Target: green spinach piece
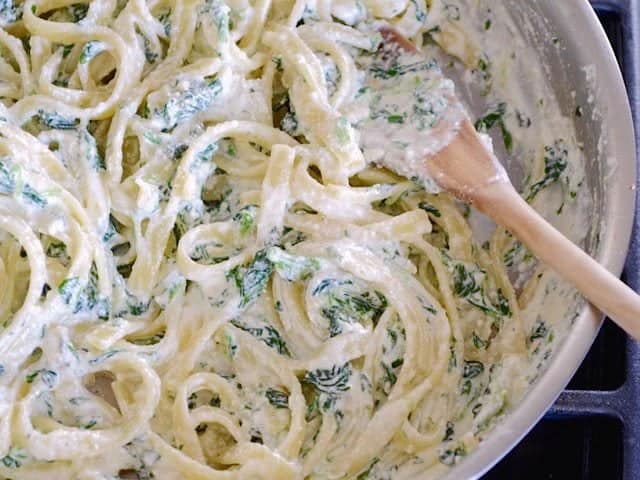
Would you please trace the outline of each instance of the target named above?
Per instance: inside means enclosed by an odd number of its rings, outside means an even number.
[[[404,75],[408,73],[414,73],[422,71],[431,70],[437,67],[437,61],[433,60],[421,61],[410,63],[403,65],[398,62],[398,58],[395,58],[391,61],[375,62],[369,69],[370,73],[376,78],[386,80],[396,78]]]
[[[352,373],[351,365],[348,362],[342,365],[334,365],[329,369],[319,369],[307,371],[302,381],[315,389],[319,396],[318,401],[322,409],[326,412],[334,409],[337,400],[346,392],[350,389],[350,380]]]
[[[75,118],[75,119],[63,117],[63,116],[55,112],[48,112],[40,108],[37,113],[37,117],[41,124],[49,128],[53,129],[68,130],[75,129],[79,123],[79,119]]]
[[[0,459],[0,462],[6,467],[12,469],[17,469],[21,467],[24,462],[27,458],[26,451],[19,448],[12,447],[6,455]]]
[[[472,379],[480,375],[484,372],[485,368],[483,363],[478,361],[466,361],[465,359],[463,370],[463,378]]]
[[[549,333],[549,328],[546,323],[541,319],[537,319],[537,320],[533,327],[529,336],[529,342],[532,343],[536,340],[545,338]]]
[[[163,119],[166,126],[166,130],[171,130],[181,123],[195,115],[205,110],[209,107],[222,91],[222,84],[218,78],[213,78],[203,81],[194,83],[191,87],[177,95],[171,97],[164,107],[159,111],[159,115]]]
[[[280,355],[292,356],[285,341],[274,327],[268,325],[257,327],[252,327],[242,323],[237,319],[231,321],[231,324],[240,329],[245,331],[264,343],[271,348],[275,349]]]
[[[73,23],[76,23],[82,20],[86,17],[89,7],[89,5],[84,3],[76,3],[68,6],[67,9],[68,11]]]
[[[227,278],[233,281],[239,292],[240,296],[239,308],[245,308],[252,304],[265,290],[269,280],[273,272],[273,265],[269,260],[265,250],[258,251],[250,263],[244,266],[236,266],[227,274]]]
[[[439,461],[445,465],[450,466],[454,465],[464,458],[467,454],[466,447],[462,444],[454,448],[445,449],[442,454],[439,455]]]
[[[507,129],[504,118],[506,114],[507,108],[506,103],[502,102],[497,105],[494,110],[488,112],[482,117],[476,121],[475,126],[476,130],[483,133],[487,132],[495,126],[499,127],[502,135],[505,148],[508,153],[511,153],[513,148],[513,138],[511,132]]]
[[[553,145],[544,147],[544,161],[545,165],[543,178],[531,186],[530,192],[526,198],[527,202],[533,201],[540,191],[558,181],[563,173],[565,172],[568,166],[568,148],[564,140],[560,139],[555,141]]]
[[[82,129],[79,134],[81,149],[87,162],[92,169],[97,172],[106,171],[106,164],[104,159],[100,154],[98,150],[95,138],[85,129]]]
[[[56,372],[48,369],[40,369],[26,375],[25,379],[26,383],[30,384],[34,382],[39,375],[42,380],[48,387],[52,387],[55,383],[58,376]]]
[[[23,183],[18,180],[20,173],[20,168],[15,166],[10,169],[3,159],[0,159],[0,193],[11,195],[15,193],[17,188],[21,188],[18,192],[22,198],[40,207],[44,207],[47,203],[46,199],[41,195],[28,183]],[[4,160],[8,160],[8,158],[4,156]]]
[[[442,214],[441,213],[436,207],[426,202],[420,202],[417,207],[432,215],[437,218],[440,218]]]
[[[499,288],[497,295],[497,305],[494,305],[487,297],[482,286],[487,273],[478,267],[474,267],[468,266],[463,263],[454,263],[452,269],[453,289],[455,295],[465,300],[470,304],[483,311],[484,313],[497,319],[511,316],[511,310],[508,301]]]
[[[320,269],[320,263],[317,259],[308,257],[292,255],[277,247],[270,247],[267,251],[267,257],[274,266],[277,273],[283,278],[289,281],[293,281],[308,280],[314,273]]]
[[[83,287],[78,277],[71,277],[62,281],[58,287],[58,292],[65,304],[69,305],[74,313],[93,311],[101,320],[108,320],[110,313],[110,304],[108,299],[100,296],[98,288],[98,277],[96,265],[93,263],[90,270],[88,281]]]
[[[322,308],[321,313],[329,322],[329,333],[331,337],[339,335],[343,330],[344,324],[352,324],[369,319],[375,326],[388,306],[388,302],[385,296],[378,291],[371,292],[367,291],[359,294],[357,293],[341,291],[331,291],[328,295],[328,305]]]
[[[265,391],[265,395],[271,405],[278,409],[284,409],[289,408],[289,395],[283,391],[271,388],[269,388]]]
[[[0,0],[0,26],[4,27],[16,22],[22,18],[23,12],[23,7],[22,3],[16,2],[12,0]]]
[[[243,208],[233,216],[233,221],[239,224],[240,228],[240,234],[243,236],[247,234],[254,226],[255,218],[257,209],[255,205],[250,205]]]

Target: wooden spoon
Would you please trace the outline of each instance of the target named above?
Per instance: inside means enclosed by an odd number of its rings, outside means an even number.
[[[444,148],[423,157],[418,162],[407,162],[387,155],[379,161],[389,168],[407,176],[414,176],[418,178],[431,178],[443,189],[470,204],[508,230],[525,245],[542,261],[575,286],[592,304],[605,313],[635,339],[640,339],[640,297],[632,290],[553,227],[520,196],[511,183],[507,174],[491,149],[478,134],[470,120],[466,118],[457,124],[451,141]],[[380,30],[385,44],[409,53],[418,53],[413,45],[393,29],[385,27]],[[409,167],[411,175],[406,175]],[[462,105],[456,98],[455,103]]]

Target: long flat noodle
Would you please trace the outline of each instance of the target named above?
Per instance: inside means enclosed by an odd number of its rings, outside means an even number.
[[[291,29],[281,28],[274,32],[265,33],[265,40],[270,47],[281,55],[284,61],[291,64],[290,68],[298,74],[288,79],[286,73],[284,79],[288,87],[299,118],[307,136],[315,143],[320,143],[324,145],[341,160],[344,169],[352,175],[364,167],[364,158],[356,143],[356,135],[350,124],[336,109],[331,107],[328,101],[328,94],[323,79],[324,75],[319,60],[315,58],[310,47],[304,43],[296,32]]]
[[[125,417],[122,421],[122,425],[108,430],[98,432],[62,427],[48,433],[41,433],[36,431],[30,423],[30,404],[33,400],[33,395],[28,396],[17,406],[15,430],[18,437],[35,457],[47,460],[70,460],[84,453],[93,455],[111,446],[120,445],[129,441],[142,432],[152,415],[160,393],[160,381],[154,371],[142,360],[122,355],[115,357],[101,366],[106,369],[112,368],[116,375],[123,371],[131,370],[140,376],[141,382],[138,393],[132,398],[134,404],[130,408],[125,404],[120,406],[125,412]]]
[[[295,150],[283,145],[275,145],[272,150],[272,154],[269,163],[263,182],[261,203],[262,209],[257,229],[257,240],[259,244],[269,244],[276,240],[282,232],[284,217],[287,211],[290,188],[289,184],[295,158]]]

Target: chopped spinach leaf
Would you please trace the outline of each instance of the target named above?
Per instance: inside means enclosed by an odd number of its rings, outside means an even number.
[[[511,317],[512,313],[508,299],[503,295],[502,289],[499,288],[497,291],[497,303],[496,307],[501,316],[507,317]]]
[[[94,418],[84,425],[83,426],[84,429],[91,429],[97,425],[97,422]]]
[[[105,320],[109,318],[110,312],[110,304],[107,298],[100,297],[98,289],[98,277],[96,265],[92,264],[89,274],[88,282],[82,288],[80,279],[77,277],[71,277],[62,281],[58,287],[58,291],[64,303],[68,305],[72,308],[73,313],[86,312],[92,311],[101,319]]]
[[[72,277],[66,279],[62,281],[58,287],[58,291],[62,298],[64,302],[69,305],[72,301],[80,284],[80,279],[77,277]]]
[[[96,172],[106,171],[106,164],[104,159],[98,151],[95,138],[85,129],[82,129],[79,133],[79,139],[82,153],[89,166]]]
[[[159,116],[164,120],[167,130],[171,130],[180,123],[205,110],[209,107],[222,91],[222,85],[219,79],[215,78],[198,82],[192,82],[189,88],[171,97],[164,107],[158,112]]]
[[[110,350],[106,352],[93,358],[94,359],[89,360],[89,364],[98,364],[103,362],[109,359],[119,353],[120,353],[120,350]]]
[[[523,247],[522,243],[516,240],[504,254],[503,259],[505,266],[510,267],[514,266],[517,256],[522,253]]]
[[[280,354],[288,356],[291,356],[290,352],[285,341],[274,327],[267,325],[256,327],[248,326],[237,319],[230,321],[234,326],[250,334],[257,339],[261,341],[271,348],[275,349]]]
[[[446,422],[446,427],[444,436],[442,440],[444,442],[450,441],[452,440],[455,433],[455,429],[454,424],[450,421]]]
[[[329,322],[329,333],[331,337],[337,336],[342,332],[345,325],[370,320],[375,326],[379,319],[388,306],[388,302],[385,296],[381,293],[377,291],[372,292],[368,291],[360,293],[339,290],[328,292],[328,305],[322,308],[321,313]]]
[[[39,375],[42,380],[48,387],[52,387],[55,383],[57,378],[57,372],[47,369],[41,369],[33,372],[27,375],[26,375],[25,379],[26,383],[30,384],[34,382],[34,381]]]
[[[240,228],[240,234],[244,236],[254,227],[254,221],[256,214],[257,207],[253,205],[251,205],[241,209],[239,212],[234,215],[233,220],[239,224]]]
[[[62,46],[62,58],[67,58],[72,51],[74,47],[74,44],[65,44],[63,45]],[[62,80],[60,80],[60,78],[56,81],[60,81],[64,87],[68,86],[68,79]]]
[[[32,186],[28,184],[24,184],[22,188],[22,195],[25,199],[34,204],[40,207],[44,207],[47,203],[46,199],[39,194]]]
[[[152,45],[148,38],[144,34],[140,33],[139,35],[142,39],[144,49],[144,53],[146,62],[151,64],[155,63],[159,56],[159,54],[154,50]]]
[[[383,383],[385,388],[385,392],[389,392],[394,385],[396,384],[397,380],[397,376],[395,372],[394,373],[394,368],[384,362],[380,362],[384,372]]]
[[[350,389],[350,379],[352,372],[349,362],[342,365],[335,365],[328,369],[319,369],[307,371],[302,381],[307,384],[312,385],[319,394],[319,404],[325,412],[334,409],[337,399]]]
[[[142,315],[148,311],[150,306],[150,301],[146,301],[138,299],[137,297],[127,292],[126,308],[128,313],[134,316],[138,316]]]
[[[350,284],[354,283],[349,280],[344,281],[333,279],[323,279],[314,289],[312,293],[313,296],[316,296],[325,292],[333,285],[336,284],[341,285]]]
[[[400,358],[398,358],[391,363],[391,367],[395,369],[400,367],[403,365],[404,361],[404,359]]]
[[[292,255],[277,247],[270,247],[267,251],[267,257],[274,267],[277,273],[283,278],[290,281],[308,280],[314,273],[320,269],[320,262],[314,258]]]
[[[227,278],[233,280],[240,294],[240,302],[239,307],[244,308],[253,303],[264,291],[273,271],[273,266],[267,257],[267,253],[263,250],[258,252],[250,263],[244,266],[238,266],[234,268],[228,273]]]
[[[454,370],[457,366],[457,358],[455,348],[455,339],[452,339],[450,343],[450,349],[448,367],[448,372],[450,372]]]
[[[498,318],[511,315],[511,312],[508,301],[503,295],[500,289],[497,294],[497,305],[493,304],[486,295],[482,285],[486,277],[486,272],[478,267],[464,264],[465,263],[454,263],[448,267],[452,271],[453,289],[455,295],[467,301],[468,303],[481,310],[486,314],[493,317]]]
[[[26,200],[40,207],[44,207],[47,203],[46,199],[41,196],[30,184],[24,183],[20,180],[21,170],[19,166],[14,166],[10,169],[4,161],[0,158],[0,193],[9,194],[17,193]]]
[[[49,128],[54,129],[59,129],[64,130],[75,129],[79,123],[79,119],[72,119],[64,117],[59,114],[55,112],[48,112],[44,110],[40,109],[37,114],[39,120],[41,124]]]
[[[217,34],[219,42],[226,42],[229,36],[230,20],[230,8],[225,2],[218,0],[205,0],[199,11],[201,15],[210,16],[217,30]]]
[[[473,343],[476,348],[481,350],[483,349],[487,349],[489,345],[488,341],[483,339],[475,332],[473,332],[472,339]]]
[[[278,72],[283,72],[284,70],[283,64],[283,60],[281,56],[274,56],[270,59],[275,65],[277,73]]]
[[[15,177],[12,171],[10,171],[7,165],[4,161],[0,160],[0,193],[8,194],[12,194],[14,192],[16,185]]]
[[[89,5],[84,3],[78,3],[68,6],[67,8],[72,20],[72,22],[76,23],[82,20],[86,17],[89,7]]]
[[[236,357],[238,350],[238,346],[233,335],[229,333],[225,333],[225,338],[226,348],[228,356],[232,359]]]
[[[27,458],[27,452],[19,448],[12,447],[6,455],[0,459],[0,462],[6,467],[12,469],[17,469],[21,467],[24,462]]]
[[[548,145],[544,147],[544,175],[542,179],[532,185],[526,200],[530,202],[538,195],[540,191],[558,181],[568,166],[568,148],[564,140],[560,139],[555,141],[552,147]]]
[[[504,119],[507,110],[507,106],[505,102],[499,103],[495,109],[487,113],[482,117],[476,121],[475,126],[476,130],[480,132],[485,133],[495,126],[499,127],[502,135],[505,148],[508,153],[511,153],[513,148],[513,140],[512,135],[506,127]]]
[[[529,342],[532,343],[536,340],[546,338],[549,332],[549,328],[543,320],[538,319],[532,328],[532,330],[529,336]]]
[[[398,62],[398,59],[395,59],[391,62],[375,62],[369,69],[370,73],[376,78],[385,80],[398,77],[409,73],[413,73],[425,70],[430,70],[436,67],[437,63],[435,60],[421,61],[403,65]]]
[[[0,26],[4,27],[9,25],[21,19],[23,14],[23,5],[17,1],[11,0],[0,0]],[[32,6],[35,8],[35,5]]]
[[[218,150],[218,146],[216,142],[208,145],[205,149],[201,151],[197,154],[197,158],[199,161],[204,163],[211,162],[214,156]]]
[[[465,359],[463,370],[463,378],[472,379],[482,374],[485,368],[483,363],[478,361],[466,361]]]
[[[426,202],[422,202],[417,206],[421,209],[437,218],[441,218],[441,212],[437,208],[430,204]]]
[[[268,388],[265,393],[265,395],[271,405],[278,409],[282,409],[289,408],[288,399],[289,401],[289,395],[283,391],[271,388]]]
[[[218,248],[221,245],[217,242],[211,242],[213,243],[201,244],[197,245],[194,249],[189,255],[192,260],[202,264],[208,265],[217,264],[222,262],[228,260],[228,257],[218,257],[211,254],[209,248],[212,247]]]
[[[444,450],[444,451],[439,457],[439,461],[445,465],[450,466],[454,465],[462,459],[467,455],[466,447],[464,445],[460,445],[456,447]]]
[[[53,241],[47,246],[46,255],[51,258],[56,258],[62,265],[66,266],[70,263],[70,258],[67,253],[66,246],[63,242]]]
[[[415,17],[417,21],[421,23],[425,21],[427,17],[427,14],[417,0],[410,0],[410,2],[413,6],[415,11]]]

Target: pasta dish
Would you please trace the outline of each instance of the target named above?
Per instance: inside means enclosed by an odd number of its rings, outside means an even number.
[[[405,479],[437,477],[465,458],[534,381],[554,339],[554,327],[536,313],[538,302],[558,280],[502,228],[480,241],[470,226],[470,209],[422,179],[402,177],[376,164],[383,151],[363,148],[364,122],[393,127],[411,121],[419,133],[438,121],[438,105],[417,95],[414,105],[382,105],[365,78],[411,83],[437,65],[432,61],[381,63],[379,23],[390,23],[424,51],[442,51],[486,93],[487,107],[475,127],[495,134],[507,152],[518,152],[542,112],[526,113],[493,98],[498,74],[464,25],[468,4],[439,0],[96,0],[78,4],[75,0],[4,1],[0,3],[0,342],[0,479]],[[530,203],[554,194],[569,206],[579,193],[574,141],[570,134],[538,146],[521,191]],[[410,143],[397,142],[382,148],[407,149]]]

